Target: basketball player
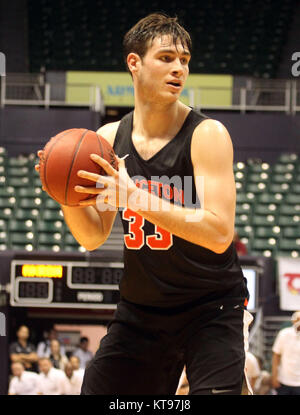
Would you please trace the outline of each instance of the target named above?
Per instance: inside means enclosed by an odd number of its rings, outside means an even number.
[[[248,292],[233,243],[235,208],[235,185],[233,171],[233,151],[230,137],[225,127],[218,121],[207,118],[178,101],[188,75],[191,55],[191,40],[189,35],[176,19],[160,14],[152,14],[139,21],[125,36],[123,44],[126,63],[133,79],[135,102],[134,110],[119,121],[102,126],[97,132],[109,141],[118,156],[119,167],[118,172],[98,155],[90,155],[93,160],[105,169],[107,176],[101,176],[80,170],[77,175],[91,180],[90,187],[75,186],[77,192],[88,193],[92,198],[81,203],[81,208],[62,206],[65,220],[77,241],[88,250],[94,250],[103,244],[110,234],[116,214],[120,211],[124,228],[124,276],[120,284],[121,300],[98,351],[86,369],[81,394],[175,394],[182,371],[185,364],[191,394],[241,394],[244,377],[244,318]],[[100,197],[102,209],[96,206]],[[107,210],[102,208],[107,202]]]

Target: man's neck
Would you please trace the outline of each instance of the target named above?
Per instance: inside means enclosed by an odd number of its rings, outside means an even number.
[[[177,132],[186,116],[189,111],[189,108],[183,104],[177,101],[169,105],[165,105],[149,103],[145,103],[141,101],[138,101],[135,106],[134,113],[134,117],[133,130],[136,135],[151,139],[152,138],[164,138],[167,136],[174,136]]]

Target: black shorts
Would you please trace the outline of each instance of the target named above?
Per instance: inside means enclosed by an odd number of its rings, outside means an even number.
[[[119,303],[113,320],[109,325],[107,335],[102,338],[99,349],[87,367],[85,373],[81,393],[83,395],[158,395],[175,395],[184,364],[185,366],[191,394],[241,394],[244,375],[244,364],[245,360],[244,345],[243,320],[244,312],[243,300],[230,298],[225,301],[216,301],[212,303],[174,310],[155,309],[136,305],[123,300]]]

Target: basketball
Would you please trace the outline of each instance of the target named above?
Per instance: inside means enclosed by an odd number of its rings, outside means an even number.
[[[82,170],[106,176],[106,172],[97,164],[91,160],[90,154],[94,153],[105,159],[117,170],[117,160],[113,149],[109,143],[102,137],[95,132],[90,130],[76,128],[63,131],[50,139],[43,149],[43,156],[40,161],[40,177],[44,190],[55,200],[59,203],[68,206],[78,206],[80,201],[93,197],[94,196],[79,193],[74,190],[75,185],[79,185],[88,187],[95,186],[90,180],[78,177],[77,172]]]

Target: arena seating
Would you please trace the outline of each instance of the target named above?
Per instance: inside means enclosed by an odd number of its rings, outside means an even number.
[[[297,154],[282,154],[276,163],[272,166],[259,160],[249,160],[245,163],[237,162],[234,167],[237,190],[236,219],[236,228],[240,237],[247,245],[250,252],[255,255],[276,256],[276,255],[298,257],[300,253],[300,168]]]
[[[243,242],[247,245],[250,254],[272,256],[281,255],[299,258],[300,252],[300,167],[298,155],[283,153],[274,165],[270,165],[260,160],[249,159],[245,162],[235,162],[234,170],[237,192],[236,215],[236,229]],[[33,168],[37,160],[34,154],[17,157],[7,157],[4,147],[0,149],[0,249],[15,249],[65,251],[84,250],[76,241],[65,224],[59,205],[41,190],[41,185],[38,173]],[[118,214],[110,239],[99,249],[122,249],[123,244],[122,229]]]
[[[218,0],[208,0],[201,2],[194,0],[185,3],[184,10],[180,1],[174,0],[169,5],[164,7],[159,0],[154,0],[143,5],[136,0],[131,1],[129,6],[127,0],[90,0],[86,3],[82,0],[42,0],[38,2],[29,0],[28,5],[29,46],[31,72],[39,72],[42,65],[48,70],[76,70],[125,71],[122,55],[122,39],[127,30],[141,18],[154,11],[163,11],[171,15],[177,15],[192,35],[194,47],[190,70],[196,73],[222,73],[240,75],[249,75],[267,78],[275,77],[280,55],[287,36],[288,27],[295,5],[294,0],[267,0],[263,2],[252,0],[219,2]]]

